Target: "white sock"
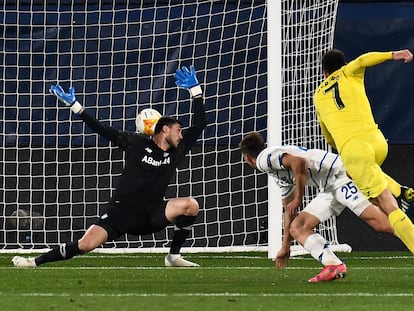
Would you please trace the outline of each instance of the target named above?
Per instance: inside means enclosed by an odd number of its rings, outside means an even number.
[[[311,256],[320,262],[324,265],[338,265],[343,262],[330,250],[329,245],[325,239],[320,235],[315,233],[308,236],[304,244],[305,249],[310,252]]]

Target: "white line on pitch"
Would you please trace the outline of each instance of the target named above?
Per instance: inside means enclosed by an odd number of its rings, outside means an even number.
[[[163,258],[163,255],[140,254],[132,255],[125,255],[121,254],[113,255],[107,254],[109,255],[103,254],[98,255],[92,254],[87,254],[74,258],[73,260],[84,258],[92,259],[113,258],[125,258],[138,259],[142,258],[155,259]],[[187,257],[195,258],[216,259],[248,259],[267,260],[271,260],[266,257],[257,256],[239,255],[230,256],[206,255],[202,255],[192,254]],[[355,257],[351,255],[344,254],[344,255],[340,257],[345,259],[349,257],[353,260],[382,260],[405,259],[414,259],[414,256],[367,256],[369,257],[359,256]],[[315,260],[309,256],[305,257],[301,256],[290,257],[291,260]],[[5,259],[11,258],[13,255],[9,255],[1,254],[0,258]],[[27,255],[30,256],[29,252]]]
[[[367,292],[363,293],[259,293],[255,294],[247,293],[176,293],[172,294],[154,293],[122,293],[118,294],[102,293],[83,293],[78,296],[84,297],[413,297],[414,293],[372,293]],[[77,296],[79,294],[61,293],[8,293],[0,292],[0,297],[4,297],[8,296],[15,297],[60,297]]]
[[[27,271],[56,270],[119,270],[184,270],[249,270],[276,270],[274,266],[268,267],[255,267],[251,266],[239,267],[230,266],[200,267],[177,268],[163,267],[162,266],[156,267],[148,266],[150,267],[118,266],[97,266],[93,267],[63,266],[55,267],[45,266],[34,268],[18,268],[11,266],[6,267],[1,265],[0,270],[15,269],[23,270]],[[352,267],[351,265],[350,269],[353,270],[409,270],[414,271],[414,267],[391,267],[387,266],[381,267]],[[290,270],[311,270],[320,269],[320,266],[316,266],[314,267],[288,267],[282,270],[277,271]]]

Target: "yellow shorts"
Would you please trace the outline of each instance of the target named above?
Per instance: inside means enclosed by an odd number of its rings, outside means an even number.
[[[362,193],[369,198],[374,198],[378,196],[387,188],[388,184],[387,178],[380,166],[383,164],[388,152],[388,145],[382,133],[378,130],[368,132],[353,138],[346,142],[341,149],[340,154],[348,174],[349,174]]]

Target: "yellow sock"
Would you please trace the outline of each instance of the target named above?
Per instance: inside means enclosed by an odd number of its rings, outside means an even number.
[[[391,177],[384,173],[385,176],[388,182],[388,186],[387,186],[390,191],[395,197],[399,197],[401,193],[401,185]]]
[[[395,233],[414,255],[414,225],[405,213],[399,209],[394,210],[396,211],[391,212],[388,216],[391,225],[394,229]]]

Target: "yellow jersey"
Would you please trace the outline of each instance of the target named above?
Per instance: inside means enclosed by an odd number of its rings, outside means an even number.
[[[323,133],[328,143],[340,152],[343,145],[351,138],[357,135],[362,135],[369,131],[379,129],[372,114],[370,103],[365,92],[364,77],[366,67],[373,66],[392,59],[392,52],[371,52],[362,55],[335,71],[322,82],[317,89],[314,95],[314,103],[318,119]]]

